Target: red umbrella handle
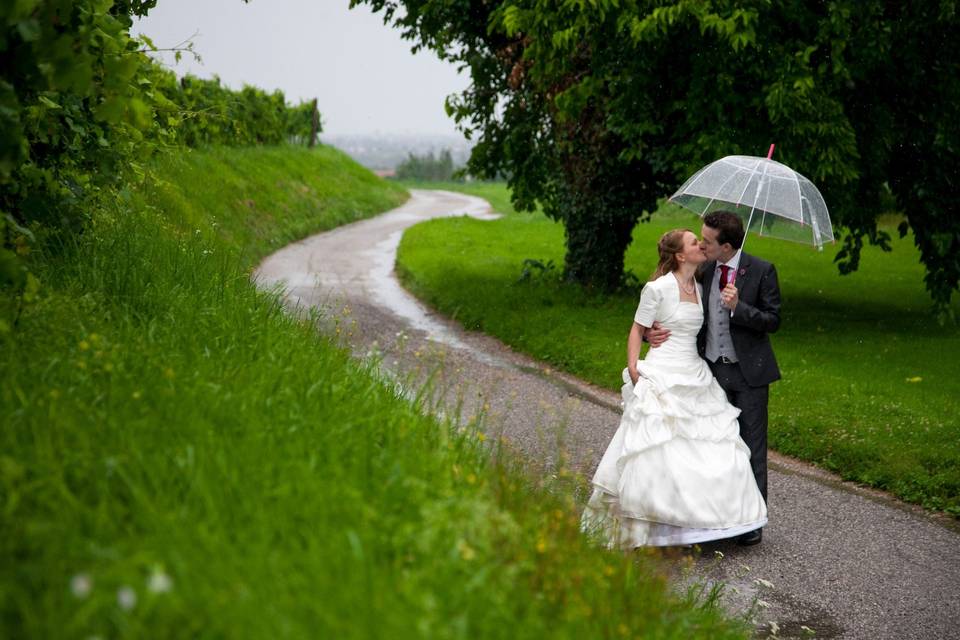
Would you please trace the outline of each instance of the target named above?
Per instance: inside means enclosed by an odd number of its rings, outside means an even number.
[[[775,144],[771,144],[768,151],[767,160],[772,159],[772,156],[774,152],[775,146]]]

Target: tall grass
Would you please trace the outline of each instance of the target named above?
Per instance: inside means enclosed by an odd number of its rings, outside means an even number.
[[[892,253],[866,247],[858,273],[839,277],[829,248],[822,253],[801,245],[750,236],[746,250],[776,263],[783,295],[781,330],[772,338],[784,378],[771,387],[769,443],[778,451],[811,460],[850,479],[894,492],[907,500],[960,516],[960,422],[955,411],[960,385],[956,362],[960,356],[960,327],[939,325],[930,313],[930,300],[923,287],[923,269],[910,237],[894,240]],[[526,352],[610,390],[618,387],[626,353],[625,342],[638,297],[634,292],[602,297],[560,282],[564,247],[562,226],[539,215],[519,215],[501,203],[506,218],[488,223],[465,218],[430,221],[407,231],[400,246],[398,269],[408,287],[435,307],[473,329],[483,330]],[[638,225],[626,255],[626,268],[644,282],[656,265],[656,239],[667,229],[686,226],[699,232],[700,220],[669,205],[657,213],[651,222]],[[555,269],[518,282],[526,258],[556,265]]]
[[[431,419],[312,326],[284,314],[276,298],[256,291],[248,279],[249,264],[295,228],[309,232],[308,222],[254,223],[205,193],[206,187],[223,194],[231,180],[255,184],[273,163],[290,163],[330,192],[354,189],[341,170],[358,171],[346,158],[283,149],[243,151],[243,167],[226,151],[194,152],[188,183],[162,172],[172,190],[151,209],[137,193],[130,208],[98,212],[94,228],[56,252],[34,256],[44,291],[0,350],[0,411],[5,417],[0,439],[0,638],[286,637],[577,638],[589,637],[742,638],[743,626],[724,620],[710,602],[671,594],[657,562],[602,550],[579,534],[571,477],[562,470],[552,481],[504,451],[496,460],[479,431]],[[243,194],[262,204],[300,198],[293,181],[266,179]],[[301,205],[316,227],[375,211],[342,203],[325,219],[320,197],[315,215]],[[365,197],[383,208],[395,198],[391,189],[374,181]],[[356,194],[344,193],[337,203],[358,202]]]

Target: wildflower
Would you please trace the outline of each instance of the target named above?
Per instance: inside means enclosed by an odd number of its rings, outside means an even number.
[[[164,593],[169,592],[172,588],[172,580],[168,574],[166,574],[161,566],[155,566],[152,571],[147,584],[148,590],[153,593]]]
[[[124,586],[117,590],[117,601],[119,606],[123,609],[128,611],[134,608],[137,602],[137,596],[135,590],[128,586]]]
[[[774,621],[770,621],[769,623],[770,631],[772,635],[778,635],[780,628],[778,624]]]
[[[754,579],[754,583],[760,586],[768,588],[772,588],[775,586],[770,581],[760,578]]]
[[[762,608],[768,608],[770,607],[770,603],[763,600],[758,599],[756,603],[758,604],[756,605]]]
[[[81,351],[85,351],[89,349],[91,347],[90,346],[89,342],[85,340],[81,340],[78,345],[78,346]]]
[[[714,551],[715,555],[717,558],[718,559],[722,559],[725,557],[723,553],[721,551],[717,550]]]
[[[547,547],[546,540],[542,537],[538,539],[536,545],[536,549],[538,553],[544,553]]]
[[[142,392],[139,390],[135,390],[131,395],[131,397],[135,400],[139,400],[142,396]]]
[[[80,599],[86,598],[90,593],[92,589],[92,579],[87,573],[80,573],[73,576],[70,581],[70,588],[73,595]]]

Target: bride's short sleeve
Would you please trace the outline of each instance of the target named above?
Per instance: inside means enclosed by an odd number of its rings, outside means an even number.
[[[634,322],[648,328],[652,326],[655,320],[657,311],[660,305],[662,294],[659,287],[654,286],[654,282],[650,282],[645,285],[642,291],[640,301],[634,318]]]

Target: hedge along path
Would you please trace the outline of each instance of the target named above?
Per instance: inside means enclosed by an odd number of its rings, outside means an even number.
[[[296,242],[264,259],[253,276],[263,288],[282,287],[288,308],[302,312],[316,309],[325,328],[340,335],[356,356],[380,358],[382,368],[413,394],[427,386],[435,411],[469,420],[481,414],[489,438],[501,437],[530,460],[531,473],[563,473],[569,468],[589,478],[619,422],[619,396],[555,371],[485,335],[469,332],[426,308],[400,286],[392,271],[403,230],[429,218],[465,215],[488,220],[497,217],[483,199],[451,192],[411,190],[411,200],[392,211]],[[692,554],[693,576],[727,583],[723,603],[733,612],[742,612],[759,598],[754,614],[759,627],[786,637],[810,637],[804,626],[821,638],[919,638],[951,636],[960,625],[960,529],[953,521],[932,516],[877,491],[863,489],[804,463],[771,452],[770,521],[761,546],[743,548],[725,541],[703,545],[700,555]]]

